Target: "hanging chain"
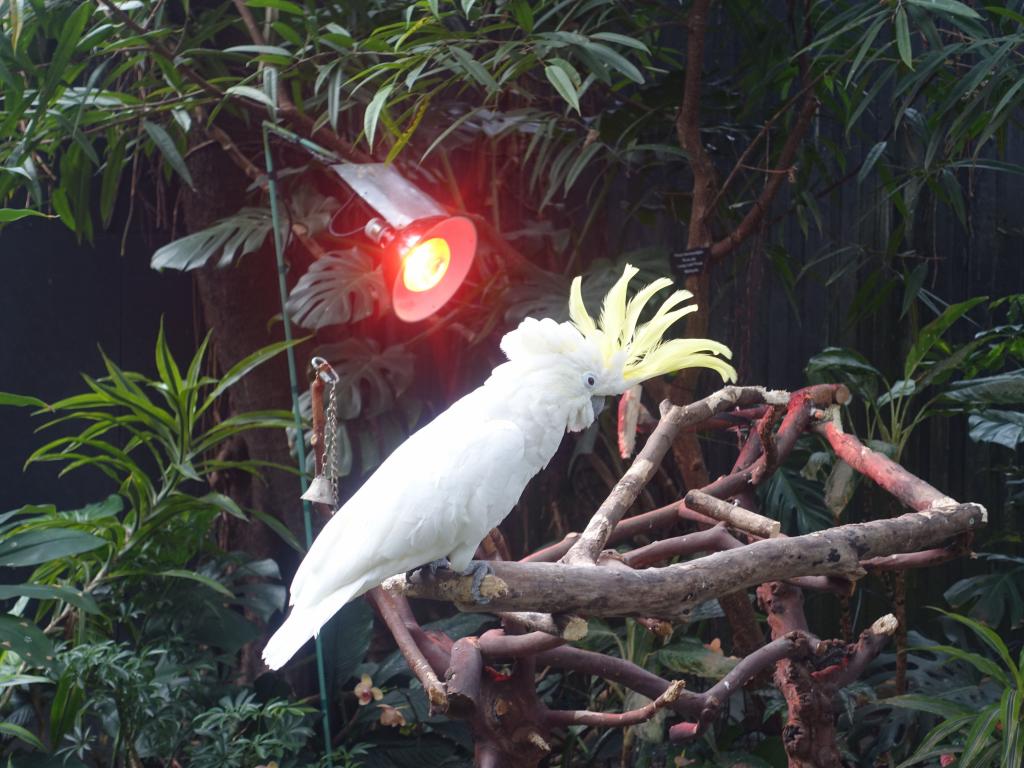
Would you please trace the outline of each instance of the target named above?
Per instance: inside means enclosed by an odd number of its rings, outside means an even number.
[[[332,495],[336,506],[338,497],[337,437],[338,431],[337,408],[337,377],[335,374],[331,379],[328,385],[328,392],[325,416],[325,435],[324,474],[331,487]]]

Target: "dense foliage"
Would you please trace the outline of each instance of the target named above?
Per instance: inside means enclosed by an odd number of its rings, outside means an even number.
[[[847,422],[875,446],[903,459],[929,419],[966,419],[970,440],[990,446],[1009,521],[1021,502],[1020,444],[1024,443],[1024,300],[1020,297],[955,297],[936,294],[935,219],[952,218],[968,228],[972,184],[983,174],[1022,172],[1003,152],[1020,119],[1024,17],[1010,5],[981,8],[955,1],[714,3],[708,41],[730,52],[707,63],[696,104],[682,103],[690,72],[689,3],[548,0],[304,2],[6,2],[0,10],[0,225],[30,215],[51,215],[86,241],[107,226],[158,228],[171,239],[151,256],[153,268],[205,271],[265,255],[271,226],[260,125],[265,119],[311,138],[346,161],[389,161],[451,208],[474,217],[484,237],[476,271],[462,300],[427,327],[410,332],[391,317],[379,252],[358,233],[365,213],[310,154],[272,138],[289,225],[290,314],[341,374],[340,474],[364,475],[424,417],[485,368],[470,349],[527,313],[562,317],[569,275],[583,272],[586,297],[602,295],[627,258],[648,276],[665,272],[667,255],[706,228],[720,282],[733,282],[761,254],[799,315],[797,292],[810,281],[856,285],[843,323],[857,329],[885,312],[905,342],[884,360],[848,348],[826,347],[806,364],[809,381],[842,380],[858,395]],[[289,412],[232,413],[220,398],[282,345],[259,351],[214,378],[207,369],[205,343],[182,371],[160,335],[153,379],[106,361],[102,378],[86,378],[87,391],[53,404],[9,394],[0,403],[35,408],[54,436],[28,459],[107,474],[113,495],[72,510],[29,506],[0,517],[0,563],[4,568],[3,730],[20,766],[30,748],[70,764],[307,765],[321,759],[312,712],[275,679],[237,680],[238,653],[284,605],[278,564],[215,544],[224,517],[260,519],[296,549],[294,537],[267,509],[245,509],[207,484],[223,472],[261,473],[260,458],[218,452],[232,439],[291,424]],[[1021,751],[1019,640],[1008,639],[1024,620],[1024,562],[1013,553],[1021,538],[1008,524],[996,529],[976,571],[947,590],[948,605],[961,612],[928,627],[947,641],[910,634],[910,652],[881,659],[872,677],[845,702],[846,747],[861,763],[920,764],[962,752],[960,765],[1009,765]],[[333,714],[343,719],[336,764],[464,761],[471,747],[461,727],[429,716],[399,657],[372,646],[373,617],[354,605],[325,633]],[[841,461],[809,442],[765,489],[761,507],[794,533],[822,528],[873,503]],[[535,507],[553,511],[549,527],[523,525],[523,550],[572,530],[622,470],[610,423],[585,435],[554,469],[570,479],[530,490]],[[718,678],[731,662],[720,650],[721,611],[708,610],[663,643],[631,621],[590,630],[593,647],[700,680]],[[782,703],[761,690],[683,757],[718,765],[778,760],[778,742],[745,740],[740,724],[756,713],[768,721]],[[231,159],[248,188],[233,214],[195,231],[180,232],[182,199],[218,182],[196,159],[211,148]],[[565,742],[561,765],[667,752],[654,727],[620,737],[580,728]],[[623,691],[551,675],[545,695],[591,708],[622,707]],[[858,215],[876,223],[870,238],[828,228],[830,197],[843,188],[860,190]],[[781,221],[831,240],[803,263],[786,246]],[[457,618],[445,625],[453,635],[475,632],[480,623]],[[430,366],[438,337],[454,350],[442,366]],[[688,114],[699,123],[697,147],[684,134]],[[907,694],[892,688],[892,677],[905,676]],[[335,215],[346,235],[326,232]]]

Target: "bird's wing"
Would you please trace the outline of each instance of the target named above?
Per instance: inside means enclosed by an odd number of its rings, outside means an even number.
[[[464,410],[447,412],[404,442],[324,527],[298,569],[291,589],[291,602],[297,606],[309,606],[357,579],[371,585],[449,554],[455,546],[482,529],[481,538],[486,532],[496,504],[506,504],[501,516],[509,511],[526,483],[514,469],[523,462],[524,442],[521,430],[511,421],[466,419],[479,413]]]

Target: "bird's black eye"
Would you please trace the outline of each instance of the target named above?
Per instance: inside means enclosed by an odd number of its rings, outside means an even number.
[[[597,380],[595,374],[591,373],[585,373],[584,376],[584,381],[587,387],[594,387]]]

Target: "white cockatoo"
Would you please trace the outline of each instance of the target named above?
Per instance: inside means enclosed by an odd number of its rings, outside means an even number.
[[[264,648],[263,657],[270,668],[279,669],[346,603],[392,577],[438,561],[454,570],[483,578],[485,563],[469,570],[477,545],[513,508],[527,484],[553,457],[565,432],[581,431],[593,423],[604,397],[620,394],[632,385],[655,376],[690,367],[712,368],[726,381],[736,380],[727,346],[708,339],[662,339],[671,325],[698,307],[681,305],[693,296],[685,290],[672,293],[647,323],[639,324],[641,312],[655,294],[673,284],[668,278],[657,279],[627,301],[628,282],[639,271],[630,264],[606,296],[597,323],[583,304],[580,277],[573,280],[569,302],[571,322],[528,318],[502,338],[500,347],[509,360],[495,368],[484,384],[459,400],[401,444],[323,528],[300,565],[290,588],[290,615]]]

